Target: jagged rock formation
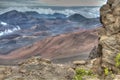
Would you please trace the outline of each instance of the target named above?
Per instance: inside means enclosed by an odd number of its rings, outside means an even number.
[[[3,71],[1,67],[0,69],[0,80],[72,80],[74,76],[75,73],[73,69],[68,66],[67,66],[60,64],[54,64],[49,61],[50,60],[39,58],[41,57],[35,57],[31,58],[21,63],[17,66],[11,67],[6,67],[6,69],[4,65]]]
[[[116,70],[115,67],[116,69],[115,62],[115,58],[118,53],[120,53],[120,0],[108,0],[106,4],[101,7],[100,11],[101,19],[101,23],[103,24],[103,28],[101,30],[99,34],[100,35],[99,44],[102,47],[100,48],[99,46],[99,48],[101,52],[100,54],[102,55],[101,58],[102,56],[101,60],[101,64],[102,68],[106,68],[105,67],[109,68],[109,69],[114,71]]]
[[[91,59],[93,59],[98,58],[102,56],[101,51],[101,45],[97,45],[99,46],[95,46],[91,51],[88,58]]]

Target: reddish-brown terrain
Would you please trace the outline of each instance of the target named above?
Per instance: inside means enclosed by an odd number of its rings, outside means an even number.
[[[56,62],[60,60],[61,61],[65,61],[63,60],[69,61],[71,58],[71,60],[78,59],[82,58],[83,59],[87,59],[87,58],[89,54],[89,53],[94,46],[97,45],[97,38],[98,38],[97,34],[97,30],[81,30],[83,31],[69,33],[57,35],[58,36],[49,37],[40,41],[34,43],[34,44],[26,46],[11,52],[12,53],[10,53],[6,55],[0,55],[0,63],[3,63],[3,61],[6,61],[6,63],[10,61],[11,60],[21,59],[36,55],[38,55],[44,58],[48,58]]]

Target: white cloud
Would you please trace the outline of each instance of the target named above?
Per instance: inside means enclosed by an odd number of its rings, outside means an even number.
[[[45,5],[60,6],[98,6],[102,5],[107,1],[105,0],[0,0],[0,7],[2,7],[7,6],[5,7],[9,6],[7,7],[12,6],[36,6]]]
[[[39,0],[40,2],[45,3],[51,5],[55,5],[62,6],[60,5],[67,6],[98,6],[102,5],[107,1],[103,0]]]

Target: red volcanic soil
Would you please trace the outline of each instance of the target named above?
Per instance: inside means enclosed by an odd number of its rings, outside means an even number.
[[[34,44],[26,46],[11,52],[12,53],[10,53],[6,55],[0,55],[0,60],[10,60],[21,59],[29,57],[36,55],[38,55],[44,58],[48,58],[54,60],[60,59],[67,58],[75,56],[79,57],[78,56],[78,55],[82,57],[82,56],[86,58],[88,57],[89,53],[94,46],[97,45],[97,41],[98,37],[97,34],[97,30],[85,30],[83,31],[75,32],[63,34],[57,35],[58,36],[49,37],[40,41],[34,43]]]

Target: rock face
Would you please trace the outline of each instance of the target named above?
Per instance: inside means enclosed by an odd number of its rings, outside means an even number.
[[[2,77],[0,77],[0,80],[31,80],[29,79],[36,80],[72,80],[74,76],[75,73],[73,69],[68,66],[57,64],[52,64],[49,60],[43,59],[42,59],[39,57],[33,57],[35,58],[31,58],[19,64],[19,66],[11,67],[8,68],[8,67],[4,70],[3,71]]]
[[[108,0],[106,4],[101,7],[100,11],[101,19],[101,23],[103,24],[103,28],[101,30],[99,34],[100,35],[99,44],[102,47],[100,48],[99,46],[99,48],[101,52],[100,54],[102,55],[101,61],[102,61],[101,65],[103,68],[107,67],[112,70],[114,71],[115,69],[115,59],[116,55],[120,53],[120,0]]]

